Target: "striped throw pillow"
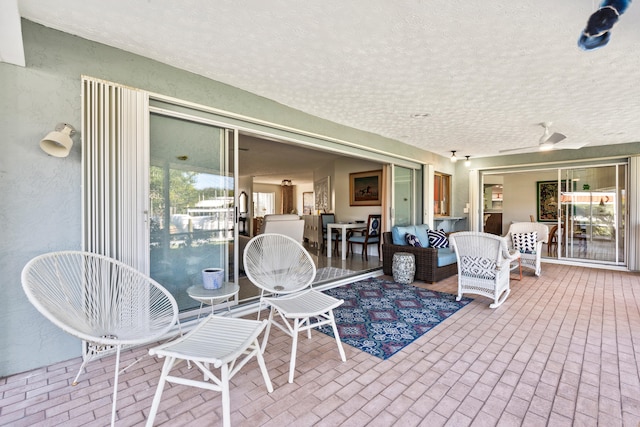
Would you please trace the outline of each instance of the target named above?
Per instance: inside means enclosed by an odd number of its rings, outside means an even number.
[[[441,230],[427,230],[429,242],[429,246],[436,248],[445,248],[449,247],[449,242],[445,232]]]

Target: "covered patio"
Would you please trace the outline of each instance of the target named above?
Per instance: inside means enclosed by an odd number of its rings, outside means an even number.
[[[553,426],[586,425],[637,426],[640,421],[640,359],[640,274],[544,263],[541,278],[526,273],[521,281],[511,279],[512,293],[502,306],[492,311],[486,299],[472,295],[474,301],[385,361],[346,345],[347,362],[341,362],[332,338],[316,331],[311,341],[300,341],[295,383],[287,384],[290,339],[278,330],[273,330],[264,356],[275,390],[268,395],[256,362],[252,361],[231,382],[231,425],[264,426],[348,425],[359,426],[419,425],[484,426],[502,425]],[[110,423],[113,357],[90,363],[78,386],[70,386],[80,362],[80,358],[0,379],[0,425],[25,426],[64,425],[104,426]],[[166,385],[155,425],[219,425],[222,419],[220,394],[189,387]],[[146,356],[120,377],[117,426],[144,425],[159,378],[162,361]],[[455,275],[432,286],[417,281],[414,285],[456,294],[457,279]],[[141,348],[123,352],[124,364],[147,353]],[[201,377],[198,370],[181,367],[186,376]]]

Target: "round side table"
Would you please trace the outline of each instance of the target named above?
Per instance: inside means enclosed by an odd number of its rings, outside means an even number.
[[[201,285],[196,285],[190,286],[187,290],[188,295],[193,299],[200,302],[200,309],[198,315],[199,320],[204,303],[205,304],[211,305],[211,313],[214,314],[214,306],[223,302],[227,302],[238,294],[239,290],[239,285],[235,283],[230,283],[226,282],[218,289],[206,289]],[[230,311],[230,305],[227,306],[227,311]]]
[[[395,282],[403,284],[410,284],[414,281],[415,269],[415,258],[414,254],[405,252],[396,252],[393,257],[393,262],[392,266],[393,278]]]

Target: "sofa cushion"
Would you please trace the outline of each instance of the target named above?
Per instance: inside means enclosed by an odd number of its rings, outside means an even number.
[[[422,247],[421,241],[419,240],[417,236],[409,233],[407,233],[406,236],[406,240],[409,245],[415,247]]]
[[[415,225],[415,234],[420,241],[422,247],[429,247],[429,243],[428,234],[429,226],[426,224],[418,224],[420,225]]]
[[[430,246],[436,248],[445,248],[449,247],[448,239],[445,232],[440,230],[428,230],[428,238]]]
[[[408,245],[405,237],[407,233],[411,234],[416,235],[415,226],[411,225],[409,226],[396,226],[392,227],[392,240],[394,245],[400,245],[404,246]]]
[[[441,248],[437,249],[438,253],[437,258],[437,267],[441,267],[453,264],[457,262],[456,252],[449,247]]]

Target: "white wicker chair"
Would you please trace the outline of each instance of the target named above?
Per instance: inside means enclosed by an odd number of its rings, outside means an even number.
[[[536,242],[534,251],[524,252],[521,251],[521,264],[523,268],[527,268],[533,270],[536,276],[540,276],[541,272],[541,262],[542,244],[548,242],[549,230],[546,224],[534,222],[519,222],[515,223],[512,223],[505,237],[507,241],[509,249],[514,249],[512,235],[524,233],[536,232]]]
[[[267,343],[271,325],[276,326],[293,338],[288,382],[293,383],[298,337],[300,332],[306,331],[310,339],[312,329],[329,323],[332,327],[342,361],[347,361],[340,339],[332,310],[345,302],[310,288],[315,277],[316,267],[309,253],[297,242],[289,237],[278,234],[262,234],[251,239],[244,252],[244,265],[247,276],[253,284],[261,289],[260,308],[264,304],[271,305],[268,323],[262,345],[263,353]],[[279,315],[281,322],[274,318],[275,313]]]
[[[487,233],[479,232],[456,232],[449,236],[450,245],[455,250],[458,268],[458,302],[464,294],[476,294],[492,298],[493,302],[489,308],[499,307],[506,299],[510,292],[510,264],[519,258],[520,253],[509,251],[506,240],[502,237]]]
[[[75,386],[84,367],[91,359],[115,350],[116,355],[111,424],[115,422],[121,346],[133,346],[157,341],[177,324],[178,316],[178,306],[172,295],[157,282],[131,267],[109,257],[80,251],[63,251],[40,255],[28,262],[22,272],[22,286],[29,300],[42,315],[66,332],[85,341],[86,345],[81,366],[73,382]]]

